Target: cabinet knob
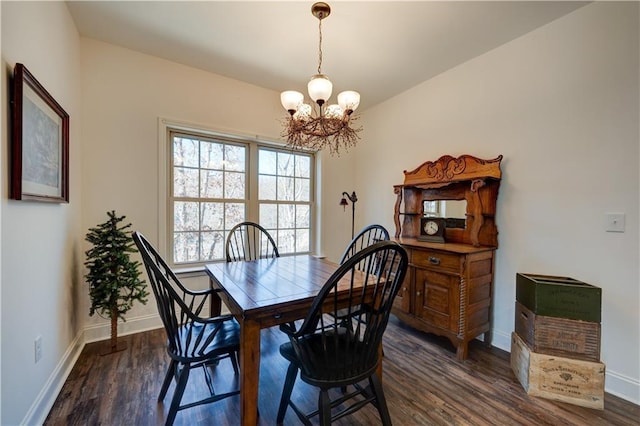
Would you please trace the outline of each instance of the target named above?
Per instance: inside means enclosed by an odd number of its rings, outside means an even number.
[[[405,286],[403,289],[403,292],[406,292],[407,290],[407,289]]]
[[[434,265],[439,265],[441,261],[440,258],[435,257],[431,256],[428,259],[429,263],[433,264]]]
[[[415,294],[418,296],[422,295],[421,294],[421,292],[419,291]]]

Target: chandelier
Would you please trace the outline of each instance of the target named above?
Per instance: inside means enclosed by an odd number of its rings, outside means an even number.
[[[329,147],[331,155],[340,153],[341,149],[347,149],[355,145],[359,138],[358,133],[362,128],[353,129],[350,124],[358,118],[352,117],[352,113],[357,109],[360,101],[360,93],[353,91],[343,91],[337,96],[338,104],[326,104],[332,93],[332,84],[328,77],[322,73],[322,20],[330,14],[331,10],[328,4],[323,2],[317,2],[311,7],[311,12],[319,20],[319,41],[317,74],[312,77],[308,84],[308,95],[316,105],[312,106],[304,102],[304,95],[297,91],[285,91],[281,93],[281,103],[290,115],[284,122],[284,128],[281,136],[286,139],[288,146],[294,149],[311,149],[318,150]]]

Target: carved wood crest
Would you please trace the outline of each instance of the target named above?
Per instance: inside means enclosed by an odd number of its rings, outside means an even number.
[[[494,159],[486,160],[480,159],[470,155],[463,155],[457,158],[448,155],[444,155],[435,161],[428,161],[411,171],[404,171],[405,178],[404,185],[425,185],[441,183],[446,183],[483,178],[488,178],[501,179],[500,163],[502,159],[502,154]]]

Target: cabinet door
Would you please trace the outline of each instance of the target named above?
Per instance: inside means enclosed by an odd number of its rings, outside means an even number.
[[[411,284],[413,281],[414,268],[409,267],[407,271],[402,285],[399,290],[393,303],[394,308],[406,313],[411,313]]]
[[[415,268],[415,314],[420,318],[434,326],[459,334],[459,321],[460,301],[459,286],[460,280],[458,276],[454,275],[441,273],[423,269]]]

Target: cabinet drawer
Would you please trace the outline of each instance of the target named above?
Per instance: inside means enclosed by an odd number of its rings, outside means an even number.
[[[461,269],[462,256],[454,253],[441,252],[428,250],[412,250],[411,262],[416,266],[421,267],[425,267],[437,270],[445,270],[457,273],[461,273]]]

